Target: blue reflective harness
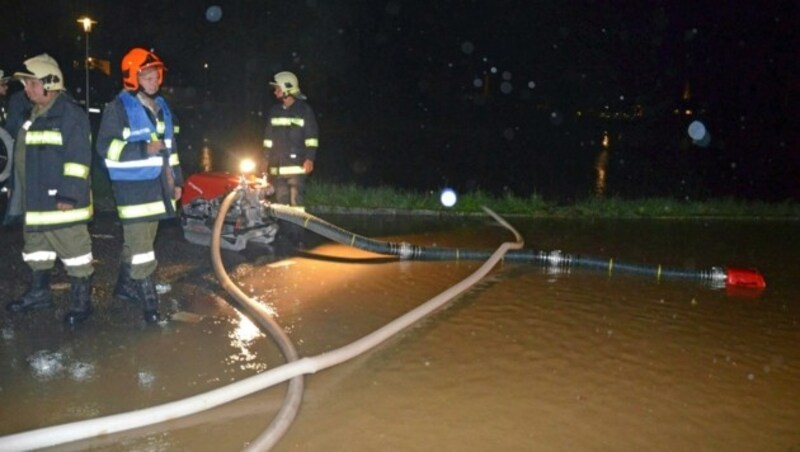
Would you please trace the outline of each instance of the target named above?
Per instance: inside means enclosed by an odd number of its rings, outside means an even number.
[[[158,128],[149,116],[141,102],[134,95],[124,90],[119,97],[125,109],[129,124],[129,134],[125,139],[127,143],[152,141],[154,137],[158,137]],[[164,160],[162,156],[151,156],[151,157],[139,160],[120,162],[108,166],[109,175],[112,180],[125,180],[129,181],[150,180],[157,178],[161,173]],[[155,100],[161,111],[163,116],[164,127],[163,136],[166,147],[166,155],[168,158],[172,151],[174,135],[173,118],[166,101],[159,95]]]

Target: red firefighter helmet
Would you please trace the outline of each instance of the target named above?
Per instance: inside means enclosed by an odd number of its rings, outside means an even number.
[[[165,65],[159,57],[152,52],[142,48],[134,48],[125,55],[122,60],[121,65],[123,84],[126,89],[135,90],[139,90],[138,74],[147,69],[154,68],[158,69],[158,81],[160,86],[163,80],[163,73],[166,69]]]

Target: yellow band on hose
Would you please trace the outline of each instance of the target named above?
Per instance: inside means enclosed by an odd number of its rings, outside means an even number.
[[[457,261],[460,260],[459,249],[456,249],[456,259]]]
[[[307,227],[309,220],[310,222],[310,217],[307,217],[304,223],[304,228]]]
[[[662,269],[660,264],[658,265],[657,274],[657,281],[661,282],[660,281],[661,273]]]
[[[613,265],[613,258],[611,258],[610,260],[609,258],[608,275],[610,276],[612,275]]]
[[[356,235],[354,234],[353,233],[350,245],[353,246],[355,242],[356,238]]]

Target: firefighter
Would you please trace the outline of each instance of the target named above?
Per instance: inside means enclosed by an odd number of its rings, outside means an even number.
[[[154,244],[160,220],[176,217],[176,201],[181,198],[183,179],[176,144],[176,136],[179,131],[177,122],[164,98],[159,93],[166,68],[161,59],[151,51],[135,47],[125,55],[121,62],[123,90],[106,106],[99,129],[96,149],[105,162],[111,181],[119,217],[123,226],[124,241],[117,283],[114,292],[115,298],[142,303],[145,322],[151,323],[159,321],[158,300],[153,274],[157,267]]]
[[[281,103],[273,106],[270,110],[263,143],[264,156],[271,182],[275,188],[275,202],[302,208],[304,200],[305,179],[314,169],[314,162],[319,144],[318,133],[318,126],[313,110],[306,101],[306,96],[301,93],[298,80],[294,73],[284,71],[274,75],[274,80],[269,84],[273,86],[275,98]],[[300,231],[284,221],[284,228],[288,227],[292,229],[291,234],[296,240]]]
[[[14,188],[9,212],[13,215],[24,215],[23,235],[24,239],[23,260],[32,270],[32,284],[30,290],[19,299],[8,304],[7,309],[15,314],[52,306],[49,278],[57,257],[61,259],[70,281],[70,309],[63,320],[71,325],[87,320],[91,313],[91,277],[94,271],[90,237],[87,224],[94,217],[90,189],[91,148],[89,119],[86,111],[65,91],[62,73],[56,61],[45,53],[24,61],[25,70],[14,74],[15,78],[21,81],[33,108],[16,137],[14,157]]]

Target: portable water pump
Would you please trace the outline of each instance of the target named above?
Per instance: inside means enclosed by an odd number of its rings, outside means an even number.
[[[214,222],[219,212],[221,202],[228,193],[240,187],[242,195],[236,200],[227,213],[220,241],[222,248],[237,251],[243,250],[249,243],[268,245],[274,241],[278,228],[277,222],[268,215],[268,198],[274,191],[273,187],[267,182],[266,177],[259,178],[248,174],[252,169],[253,162],[245,161],[242,165],[242,174],[238,175],[227,172],[210,172],[193,174],[185,182],[182,196],[181,223],[186,241],[195,244],[209,246]]]

